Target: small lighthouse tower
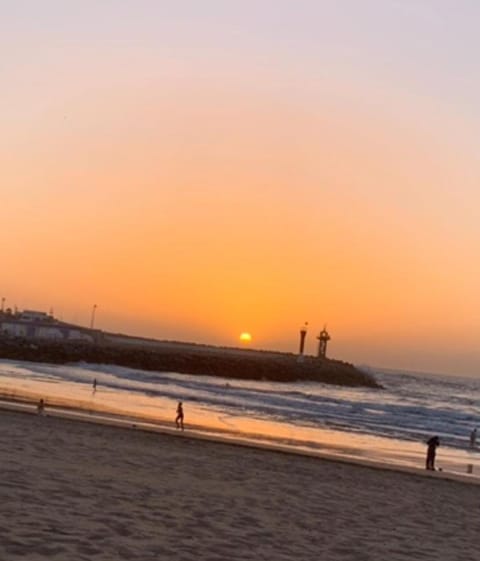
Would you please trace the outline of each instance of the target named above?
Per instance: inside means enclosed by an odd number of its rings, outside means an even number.
[[[303,356],[304,352],[305,338],[306,338],[308,322],[305,322],[304,326],[301,327],[300,332],[300,341],[299,352],[299,356]]]
[[[319,336],[316,338],[319,340],[318,353],[318,357],[321,358],[325,358],[326,356],[327,344],[328,342],[331,338],[329,334],[326,329],[326,325],[322,331],[321,331]]]

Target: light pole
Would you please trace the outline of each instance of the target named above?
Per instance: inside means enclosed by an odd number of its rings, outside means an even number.
[[[6,299],[7,298],[3,297],[1,299],[1,313],[5,312],[4,311],[4,304]]]
[[[90,328],[92,329],[94,328],[95,314],[97,307],[97,306],[95,303],[92,308],[91,317]]]

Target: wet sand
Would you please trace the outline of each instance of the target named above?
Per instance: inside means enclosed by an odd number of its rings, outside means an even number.
[[[4,410],[0,410],[0,451],[2,459],[0,526],[0,560],[91,560],[95,561],[164,559],[181,560],[332,560],[477,560],[480,549],[480,485],[447,480],[434,473],[406,473],[191,438],[187,433],[170,435]]]

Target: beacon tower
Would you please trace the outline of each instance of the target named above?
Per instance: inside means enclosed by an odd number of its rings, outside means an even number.
[[[326,356],[327,344],[328,342],[331,338],[325,326],[323,330],[322,330],[317,338],[319,340],[318,353],[318,357],[321,358],[325,358]]]

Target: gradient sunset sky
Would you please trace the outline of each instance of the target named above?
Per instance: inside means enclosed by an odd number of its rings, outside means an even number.
[[[480,371],[480,158],[480,74],[478,70],[480,3],[473,0],[272,0],[238,1],[84,0],[0,1],[0,111],[1,261],[0,292],[6,306],[55,312],[63,320],[88,325],[93,305],[97,303],[96,328],[160,338],[240,347],[239,333],[252,333],[251,348],[297,351],[299,328],[308,320],[307,353],[316,355],[318,334],[326,323],[332,336],[328,355],[353,363],[455,374],[475,374]]]

